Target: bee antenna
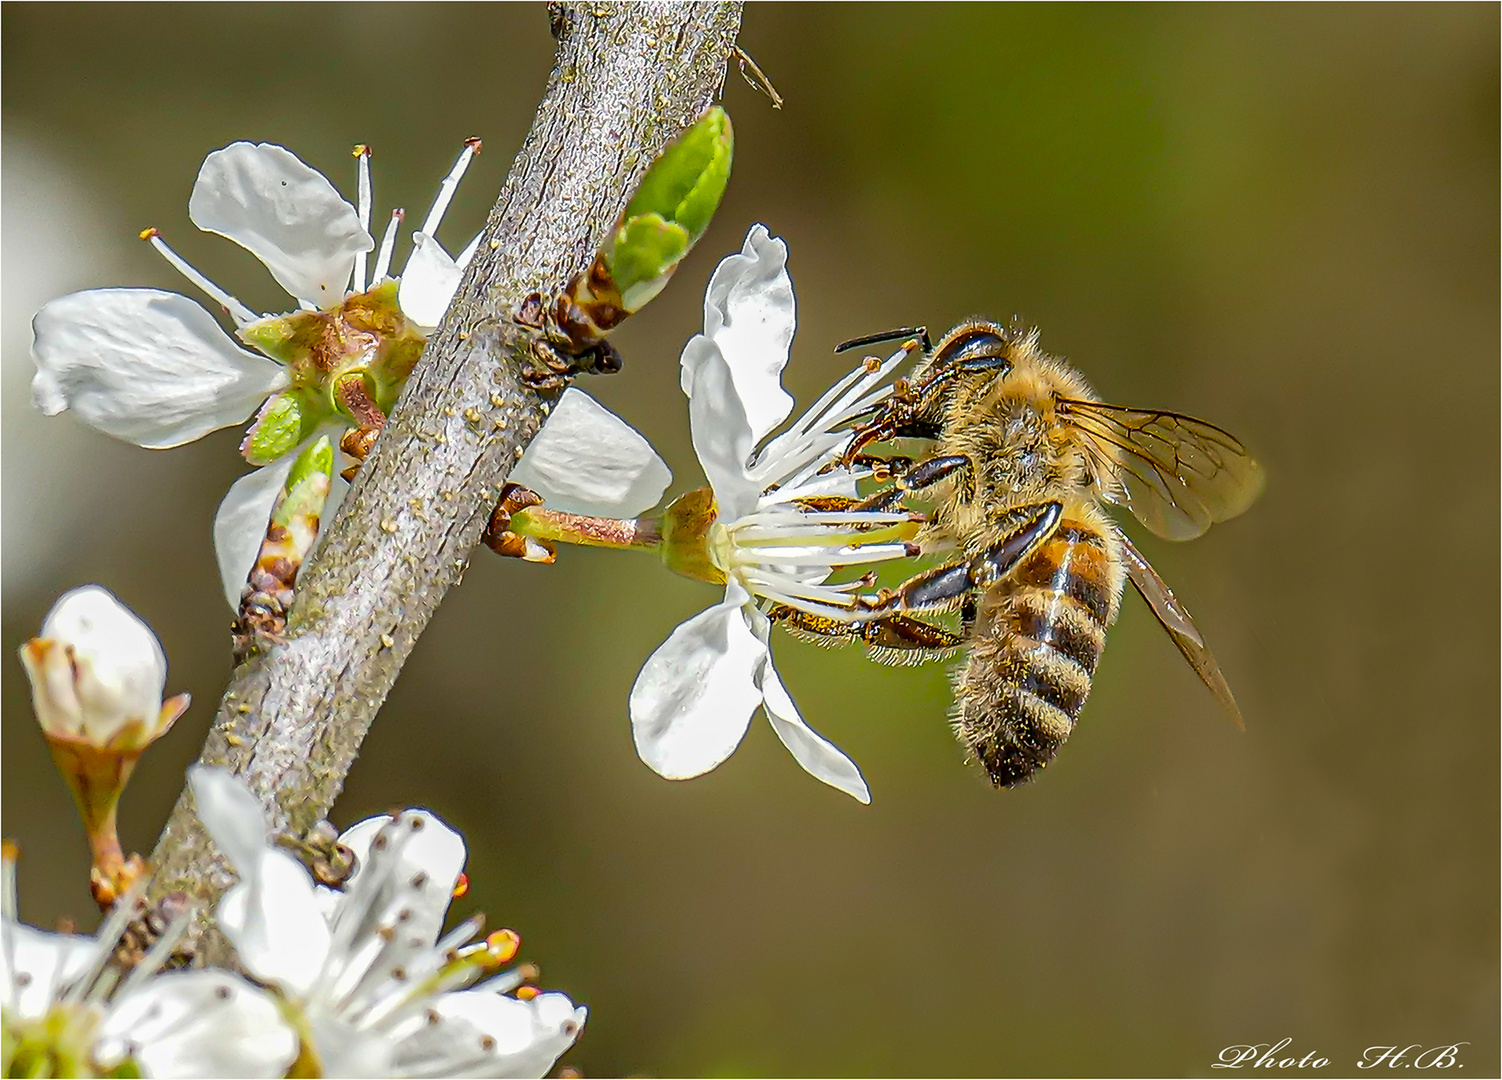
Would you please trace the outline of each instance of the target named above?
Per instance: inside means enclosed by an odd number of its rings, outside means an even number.
[[[922,340],[925,352],[931,352],[934,347],[925,326],[916,327],[902,327],[845,341],[836,347],[834,351],[837,354],[853,349],[886,341],[915,338]]]

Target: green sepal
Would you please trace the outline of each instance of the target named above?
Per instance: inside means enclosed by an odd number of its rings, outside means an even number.
[[[332,444],[328,436],[322,436],[307,446],[294,461],[270,519],[272,524],[290,528],[295,520],[319,515],[328,496],[331,485],[334,457]]]
[[[298,340],[300,332],[304,331],[311,317],[316,317],[316,313],[298,311],[282,315],[271,316],[237,327],[236,335],[241,341],[287,367],[292,368],[301,357],[302,348]]]
[[[293,390],[280,393],[268,399],[261,409],[242,443],[241,453],[252,465],[265,465],[277,460],[301,443],[327,414],[311,407],[305,396]]]
[[[712,488],[702,487],[686,493],[670,504],[661,518],[659,554],[665,566],[683,576],[713,584],[725,584],[725,573],[716,565],[710,550],[710,530],[719,515]]]

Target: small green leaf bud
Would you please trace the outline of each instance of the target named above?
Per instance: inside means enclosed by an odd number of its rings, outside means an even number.
[[[252,465],[266,465],[278,459],[298,445],[317,423],[319,417],[309,414],[304,396],[294,391],[285,391],[268,399],[260,411],[242,443],[241,453]]]
[[[733,152],[733,134],[728,114],[715,105],[665,149],[648,171],[601,254],[627,314],[637,311],[660,292],[675,268],[707,228],[728,184]]]

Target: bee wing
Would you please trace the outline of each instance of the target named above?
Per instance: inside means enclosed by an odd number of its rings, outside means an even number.
[[[1245,729],[1242,718],[1231,691],[1216,661],[1197,630],[1189,613],[1174,596],[1169,588],[1122,531],[1118,529],[1117,536],[1122,546],[1124,564],[1131,582],[1150,607],[1179,650],[1239,728]]]
[[[1105,493],[1104,498],[1124,506],[1154,533],[1166,539],[1185,540],[1202,535],[1212,523],[1227,520],[1245,511],[1261,491],[1265,475],[1240,442],[1223,429],[1188,416],[1164,411],[1138,410],[1092,402],[1068,399],[1058,402],[1059,411],[1081,435],[1099,470],[1118,479],[1122,491]]]

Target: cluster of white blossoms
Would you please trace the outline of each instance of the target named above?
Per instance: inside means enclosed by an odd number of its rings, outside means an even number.
[[[216,516],[215,537],[227,599],[236,605],[294,453],[331,426],[356,422],[339,408],[338,389],[357,375],[374,385],[378,404],[396,396],[380,377],[404,378],[417,354],[392,343],[418,341],[441,319],[476,242],[451,259],[432,237],[473,149],[467,146],[423,224],[394,294],[401,326],[311,378],[307,360],[289,346],[309,312],[365,316],[381,306],[379,285],[364,293],[370,207],[368,156],[360,153],[359,208],[345,203],[326,179],[279,146],[238,143],[208,156],[188,206],[195,224],[239,242],[263,261],[304,310],[294,315],[259,317],[169,253],[177,266],[231,313],[238,336],[275,360],[239,348],[202,308],[180,296],[146,289],[98,289],[53,301],[36,318],[34,399],[49,414],[66,408],[101,430],[152,448],[174,445],[240,419],[265,399],[244,451],[262,467],[234,484]],[[704,331],[690,340],[681,358],[681,385],[688,398],[693,444],[708,482],[701,576],[726,586],[724,601],[683,624],[648,660],[629,698],[634,735],[642,760],[665,777],[686,779],[714,768],[734,751],[759,706],[794,757],[809,773],[865,802],[870,795],[856,765],[803,721],[770,661],[768,608],[777,603],[836,620],[857,617],[851,594],[860,583],[825,584],[835,568],[909,556],[898,527],[910,516],[872,511],[815,512],[799,499],[854,493],[865,472],[837,467],[853,418],[891,392],[884,379],[906,354],[856,368],[788,429],[757,448],[789,415],[793,401],[781,385],[797,318],[785,244],[756,224],[739,252],[720,262],[706,293]],[[581,391],[570,387],[513,471],[510,480],[534,490],[552,510],[617,519],[634,518],[659,503],[672,473],[637,431]],[[393,216],[370,280],[386,279],[395,232]],[[325,411],[298,390],[300,379],[333,396]],[[347,485],[335,477],[325,517],[331,516]],[[371,358],[384,350],[404,358],[384,368]]]
[[[198,228],[230,238],[257,257],[299,306],[294,312],[261,316],[189,265],[152,230],[143,233],[182,274],[228,314],[235,326],[233,339],[204,307],[179,294],[144,288],[103,288],[71,294],[46,304],[33,319],[33,404],[50,416],[66,410],[91,427],[144,448],[169,449],[260,413],[241,450],[256,469],[233,484],[215,515],[214,538],[226,599],[236,608],[277,496],[298,453],[322,434],[338,445],[340,431],[359,422],[339,396],[342,387],[356,388],[385,410],[394,402],[429,333],[440,321],[481,238],[478,233],[453,258],[435,236],[478,144],[471,139],[442,183],[430,210],[412,237],[413,249],[398,277],[390,271],[403,211],[393,211],[367,277],[372,199],[369,151],[358,146],[357,207],[344,200],[329,180],[280,145],[239,142],[207,155],[189,199],[189,217]],[[577,390],[561,400],[549,425],[562,434],[581,418],[591,442],[575,451],[585,470],[553,492],[562,506],[577,492],[601,510],[629,516],[654,504],[669,478],[639,434]],[[325,517],[330,517],[349,486],[337,475],[352,462],[338,453]],[[591,477],[626,477],[625,498],[606,497]],[[603,491],[622,494],[612,482]]]
[[[297,1057],[299,1041],[272,995],[232,972],[220,970],[160,971],[188,923],[181,917],[124,977],[110,962],[135,916],[135,894],[121,902],[95,935],[51,933],[21,923],[17,920],[15,854],[7,845],[0,898],[0,1011],[3,1015],[5,1076],[147,1075],[157,1077],[282,1077]]]
[[[318,1075],[542,1077],[577,1039],[587,1012],[559,992],[540,993],[526,983],[536,969],[509,967],[520,940],[504,929],[477,941],[483,921],[475,917],[442,934],[451,899],[465,887],[463,838],[429,810],[413,809],[360,822],[338,837],[355,870],[337,889],[317,883],[308,869],[273,840],[260,804],[225,770],[195,766],[188,775],[200,818],[238,875],[214,914],[253,983],[224,969],[166,970],[192,916],[178,909],[145,950],[139,948],[147,878],[134,878],[94,936],[46,932],[17,921],[14,850],[7,844],[0,893],[0,988],[3,992],[4,1076],[136,1075],[175,1077]],[[164,714],[165,657],[149,627],[106,591],[90,585],[63,596],[22,656],[41,651],[48,663],[27,665],[43,732],[98,760],[132,760],[160,730],[145,721]],[[99,768],[93,798],[109,801],[110,819],[124,778]]]
[[[467,855],[462,837],[435,815],[421,808],[361,821],[338,838],[357,859],[354,874],[338,890],[317,884],[303,864],[272,842],[261,807],[245,787],[225,771],[195,765],[189,778],[200,818],[240,880],[225,893],[215,915],[249,974],[277,990],[302,1039],[303,1064],[325,1076],[542,1076],[579,1035],[587,1012],[559,992],[538,994],[524,986],[525,970],[498,971],[514,956],[517,938],[503,930],[477,943],[478,920],[466,921],[445,936],[441,931]]]

